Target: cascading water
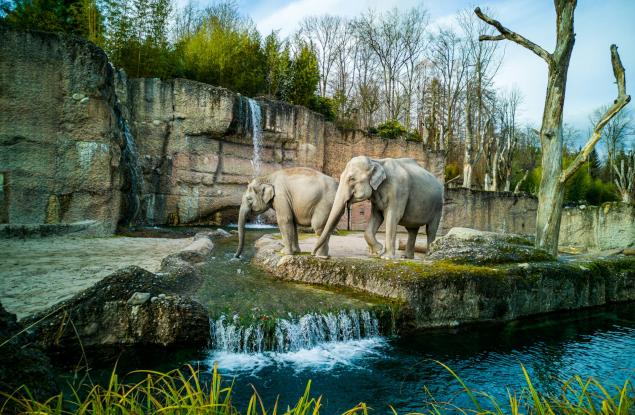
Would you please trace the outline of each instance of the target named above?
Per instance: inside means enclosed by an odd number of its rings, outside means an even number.
[[[124,144],[122,151],[122,163],[125,168],[125,179],[128,186],[127,197],[127,211],[125,214],[125,225],[137,224],[141,206],[141,196],[143,189],[143,177],[139,161],[139,157],[134,137],[130,130],[128,123],[123,115],[119,103],[115,107],[115,113],[119,127],[123,134]]]
[[[253,143],[253,153],[251,161],[255,177],[259,176],[261,172],[261,163],[262,141],[262,126],[261,124],[262,120],[260,107],[256,100],[251,98],[247,98],[249,105],[250,118],[252,139]]]
[[[336,313],[310,313],[295,319],[287,319],[279,318],[273,321],[260,321],[247,326],[241,326],[237,316],[230,318],[223,316],[216,320],[210,320],[211,345],[213,350],[235,353],[261,353],[267,351],[271,351],[279,353],[296,352],[302,349],[309,349],[324,343],[333,342],[343,342],[375,337],[379,336],[379,320],[374,314],[366,310],[343,310]]]

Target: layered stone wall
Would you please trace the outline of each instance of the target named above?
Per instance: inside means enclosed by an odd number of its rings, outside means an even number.
[[[120,217],[121,195],[121,174],[120,160],[122,141],[115,110],[116,99],[113,83],[113,71],[104,52],[92,44],[77,38],[48,33],[12,30],[0,24],[0,139],[0,171],[2,190],[0,194],[0,222],[23,225],[70,223],[89,220],[94,222],[93,231],[99,233],[112,233]]]
[[[535,223],[537,207],[537,198],[524,194],[515,194],[508,192],[491,192],[461,188],[446,188],[444,210],[439,233],[444,234],[454,227],[465,227],[487,231],[522,234],[533,234],[535,230]]]
[[[606,203],[601,206],[583,206],[564,209],[562,217],[560,237],[560,245],[582,249],[597,250],[609,250],[635,246],[635,205],[613,202]]]
[[[164,81],[157,79],[128,79],[125,101],[130,111],[130,124],[137,143],[144,179],[142,208],[144,221],[151,224],[206,223],[232,220],[240,203],[245,186],[255,176],[257,168],[253,165],[254,149],[252,133],[252,116],[247,98],[228,90],[189,80],[179,79]],[[296,166],[305,166],[323,170],[324,122],[322,116],[302,107],[259,98],[258,103],[262,119],[262,146],[260,158],[259,174],[266,174],[281,168]]]

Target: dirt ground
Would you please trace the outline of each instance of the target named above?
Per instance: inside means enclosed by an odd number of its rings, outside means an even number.
[[[103,278],[117,269],[131,265],[136,265],[153,272],[159,269],[161,261],[165,256],[182,249],[192,242],[192,238],[173,239],[163,238],[140,238],[122,237],[92,238],[52,237],[48,238],[22,240],[16,239],[8,239],[0,240],[0,301],[8,311],[16,314],[19,319],[35,312],[42,311],[60,301],[67,299]]]

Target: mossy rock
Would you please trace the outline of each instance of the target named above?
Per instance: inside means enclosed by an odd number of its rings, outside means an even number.
[[[486,232],[465,228],[454,228],[445,236],[438,239],[432,244],[428,258],[432,260],[450,261],[459,264],[489,265],[496,264],[517,263],[551,261],[556,259],[545,250],[534,248],[531,238],[521,235],[505,234]]]

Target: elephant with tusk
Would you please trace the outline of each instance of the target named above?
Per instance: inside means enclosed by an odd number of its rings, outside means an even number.
[[[395,258],[397,224],[403,226],[409,231],[404,258],[413,258],[417,233],[422,225],[426,225],[428,247],[435,238],[441,217],[443,202],[443,184],[432,174],[420,166],[412,159],[372,159],[363,155],[350,160],[341,175],[334,202],[327,222],[313,252],[315,256],[323,257],[323,248],[328,242],[328,237],[338,222],[348,203],[354,203],[370,199],[372,207],[370,220],[364,235],[369,248],[370,255],[390,259]],[[378,229],[385,220],[386,232],[385,249],[377,240],[375,236]]]
[[[246,191],[243,195],[239,213],[238,226],[239,242],[235,257],[239,258],[243,250],[246,218],[251,214],[260,214],[271,208],[275,209],[277,221],[283,240],[285,254],[295,254],[300,252],[298,237],[297,225],[310,226],[319,236],[327,221],[337,190],[337,183],[334,179],[315,170],[308,168],[289,168],[279,170],[265,176],[259,177],[249,183]],[[322,256],[328,256],[328,244],[324,244],[320,249],[316,250]],[[328,242],[329,235],[322,239]]]

